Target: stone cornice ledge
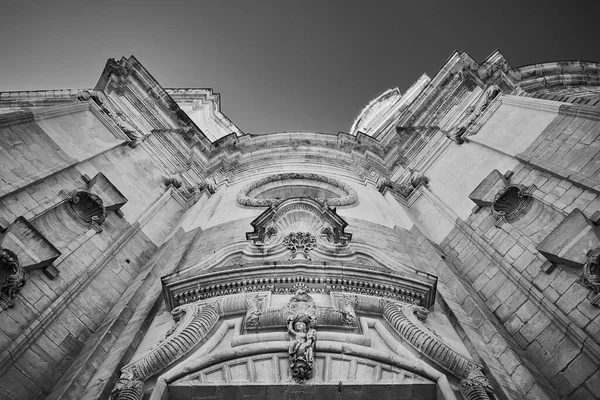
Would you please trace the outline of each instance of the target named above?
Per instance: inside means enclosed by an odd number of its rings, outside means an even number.
[[[500,100],[502,104],[510,105],[519,107],[548,112],[555,113],[559,113],[561,106],[569,105],[571,104],[567,103],[530,97],[508,95],[502,95]]]

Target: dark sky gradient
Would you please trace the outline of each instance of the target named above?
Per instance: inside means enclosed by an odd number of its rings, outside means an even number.
[[[387,88],[398,86],[403,92],[424,73],[433,76],[455,49],[464,50],[480,62],[498,47],[513,66],[556,60],[583,60],[600,61],[600,50],[598,1],[551,2],[517,1],[385,1],[283,1],[216,1],[72,1],[4,1],[0,13],[0,91],[92,87],[96,82],[107,58],[135,55],[163,87],[210,87],[222,95],[223,111],[245,132],[306,131],[331,132],[348,131],[355,117],[366,103]]]

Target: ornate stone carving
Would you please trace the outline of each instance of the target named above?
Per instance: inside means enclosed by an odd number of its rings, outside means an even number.
[[[586,255],[588,260],[584,265],[581,277],[578,282],[590,290],[588,297],[591,304],[596,307],[600,307],[600,248],[589,250]]]
[[[427,185],[429,182],[429,178],[422,174],[417,173],[413,173],[407,182],[398,184],[386,178],[380,179],[377,183],[377,188],[379,192],[383,193],[386,188],[388,188],[403,197],[407,199],[417,187]]]
[[[106,211],[101,198],[100,197],[85,190],[77,190],[70,194],[67,204],[67,209],[76,220],[86,225],[93,224],[101,225],[104,221],[106,217]]]
[[[467,376],[460,381],[460,390],[466,400],[490,400],[494,398],[489,396],[494,394],[495,391],[485,376],[480,368],[473,368],[468,372]]]
[[[7,249],[0,248],[0,313],[3,310],[14,306],[13,300],[26,282],[23,268],[20,266],[17,255],[11,251]]]
[[[308,252],[316,246],[316,237],[310,233],[304,232],[293,232],[295,233],[290,233],[284,238],[283,242],[286,247],[292,251],[292,257],[289,259],[298,260],[305,260],[309,259]]]
[[[317,333],[313,327],[316,321],[316,306],[312,298],[303,289],[299,289],[296,293],[290,300],[285,309],[287,328],[290,338],[290,343],[288,352],[289,356],[290,370],[291,377],[298,383],[302,383],[311,378],[314,373],[314,353]]]
[[[356,296],[353,296],[344,294],[339,302],[341,306],[339,310],[342,316],[342,322],[345,326],[349,326],[354,327],[357,323],[357,319],[355,311],[356,300]]]
[[[464,143],[463,136],[467,130],[488,106],[492,100],[496,98],[501,91],[500,87],[496,85],[490,85],[481,94],[475,104],[468,107],[452,129],[446,133],[447,137],[459,144]]]
[[[449,346],[443,342],[420,321],[425,319],[429,311],[421,306],[413,305],[401,305],[389,300],[384,307],[384,316],[393,328],[413,347],[432,361],[457,377],[461,379],[468,378],[470,373],[474,370],[481,370],[482,367],[454,350]]]
[[[247,240],[251,240],[256,244],[264,244],[267,237],[267,230],[273,229],[284,238],[288,234],[300,232],[309,233],[315,238],[325,232],[327,236],[327,240],[336,244],[344,245],[352,238],[352,234],[344,232],[347,222],[337,214],[336,209],[323,205],[312,199],[306,198],[292,198],[284,201],[276,206],[272,206],[250,223],[255,231],[246,233]]]
[[[121,370],[124,381],[144,381],[155,374],[163,370],[174,362],[182,357],[206,336],[218,321],[220,314],[216,304],[210,303],[201,305],[195,304],[183,305],[172,310],[173,317],[180,322],[173,333],[166,338],[160,345],[137,360],[125,366]],[[118,399],[129,399],[129,397],[118,397]]]
[[[246,299],[247,310],[246,314],[245,325],[246,328],[259,328],[259,322],[261,314],[262,316],[262,311],[260,307],[258,295],[254,295]]]
[[[84,101],[93,100],[102,110],[106,114],[110,117],[132,142],[130,143],[131,147],[137,146],[140,142],[144,140],[145,136],[127,116],[122,111],[115,109],[117,108],[113,106],[102,91],[91,90],[93,91],[85,90],[76,94],[73,98],[77,101]]]
[[[516,221],[524,215],[532,207],[533,199],[529,194],[530,189],[520,185],[510,185],[501,190],[496,195],[492,207],[492,215],[498,220],[503,220],[509,223]]]
[[[134,374],[130,371],[124,370],[121,375],[117,381],[114,388],[111,392],[110,400],[141,400],[144,393],[144,383],[141,381],[135,378]]]

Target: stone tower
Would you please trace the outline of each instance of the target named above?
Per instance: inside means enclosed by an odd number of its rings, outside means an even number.
[[[134,57],[109,60],[94,89],[10,92],[0,94],[0,399],[329,399],[600,399],[600,64],[580,62],[556,62],[513,68],[498,51],[479,64],[464,52],[455,52],[432,79],[425,75],[404,93],[392,88],[367,104],[347,133],[330,134],[301,132],[246,134],[221,112],[219,95],[208,89],[164,89]]]

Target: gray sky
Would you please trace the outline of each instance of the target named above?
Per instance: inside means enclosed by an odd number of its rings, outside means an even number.
[[[0,18],[0,91],[94,87],[107,59],[134,54],[164,87],[210,87],[222,94],[222,111],[246,132],[303,131],[329,132],[348,131],[355,117],[366,103],[387,88],[398,86],[403,92],[425,72],[433,76],[455,49],[464,50],[480,62],[498,47],[513,66],[556,60],[599,60],[597,1],[557,2],[511,1],[366,1],[341,0],[299,1],[200,1],[107,0],[90,2],[79,0],[28,1],[4,1]]]

